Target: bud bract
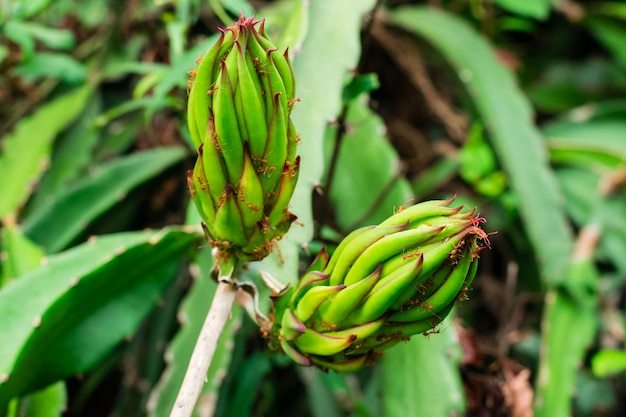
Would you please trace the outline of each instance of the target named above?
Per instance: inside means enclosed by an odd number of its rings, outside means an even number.
[[[202,59],[190,82],[188,106],[188,123],[192,139],[198,151],[197,163],[187,177],[190,192],[201,216],[209,242],[218,249],[218,257],[237,258],[246,261],[260,260],[270,252],[273,242],[286,232],[296,217],[287,210],[295,186],[299,169],[299,158],[296,154],[297,134],[289,116],[295,100],[295,83],[287,51],[281,54],[268,37],[264,29],[264,22],[242,17],[234,25],[222,30],[220,38]]]
[[[297,285],[274,298],[273,323],[269,345],[279,348],[301,365],[312,365],[337,371],[353,371],[370,364],[388,348],[418,333],[430,333],[445,318],[457,301],[466,298],[466,293],[476,273],[478,254],[484,244],[488,244],[487,235],[479,226],[485,220],[476,216],[474,211],[461,213],[462,207],[450,207],[451,201],[429,201],[405,208],[378,225],[355,230],[342,241],[331,257],[323,250]]]

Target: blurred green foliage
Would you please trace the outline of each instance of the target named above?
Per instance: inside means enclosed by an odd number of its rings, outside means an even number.
[[[378,365],[350,376],[299,368],[265,346],[256,326],[238,306],[223,334],[196,415],[411,416],[483,415],[622,416],[625,379],[626,175],[626,6],[619,1],[487,0],[399,1],[350,0],[316,1],[176,0],[149,1],[3,0],[0,9],[0,416],[168,416],[215,286],[208,276],[212,260],[186,192],[185,173],[194,163],[185,117],[189,73],[217,36],[217,26],[228,26],[241,12],[267,18],[266,26],[281,49],[289,47],[297,80],[298,101],[292,117],[300,135],[301,174],[291,210],[300,218],[272,256],[250,266],[242,278],[259,282],[259,271],[270,272],[285,283],[293,282],[322,245],[331,248],[355,227],[376,223],[412,200],[456,197],[487,217],[493,250],[484,252],[474,290],[442,331],[392,349]],[[261,288],[260,308],[269,310],[269,290]]]

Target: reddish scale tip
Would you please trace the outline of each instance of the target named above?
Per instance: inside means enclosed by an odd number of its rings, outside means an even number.
[[[238,21],[234,22],[237,27],[242,29],[245,30],[255,31],[255,27],[259,22],[263,22],[264,20],[265,19],[254,20],[255,16],[255,15],[252,16],[248,18],[242,13],[241,13]]]

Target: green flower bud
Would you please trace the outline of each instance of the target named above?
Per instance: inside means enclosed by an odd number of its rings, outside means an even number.
[[[323,250],[295,287],[274,298],[273,324],[268,336],[270,346],[279,347],[297,363],[305,366],[312,365],[337,371],[353,371],[370,364],[387,349],[415,334],[432,332],[447,315],[457,301],[465,299],[467,291],[476,273],[478,255],[484,244],[489,245],[487,234],[479,227],[484,219],[476,216],[475,211],[461,213],[462,207],[449,207],[454,199],[444,201],[429,201],[401,210],[379,225],[358,229],[347,236],[330,256]]]
[[[192,198],[198,208],[210,244],[218,250],[218,258],[223,262],[236,258],[246,261],[257,261],[268,255],[275,240],[280,239],[296,218],[287,208],[295,187],[299,169],[299,158],[296,154],[296,146],[299,139],[289,116],[295,102],[295,83],[287,52],[281,54],[268,37],[264,29],[264,22],[242,16],[234,25],[222,30],[220,38],[201,60],[191,79],[188,106],[188,123],[192,139],[198,150],[198,158],[194,168],[188,175],[188,184]]]

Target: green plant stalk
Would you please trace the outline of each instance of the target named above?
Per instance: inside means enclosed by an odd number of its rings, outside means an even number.
[[[593,224],[582,229],[577,242],[577,246],[568,271],[569,284],[567,288],[557,286],[549,290],[545,298],[545,310],[542,326],[543,340],[540,359],[537,392],[535,403],[535,417],[567,417],[572,415],[571,404],[576,381],[576,373],[584,358],[588,346],[592,343],[596,332],[598,303],[595,287],[599,278],[593,257],[594,250],[600,235],[600,228]],[[571,287],[579,289],[572,291]]]
[[[190,362],[170,417],[190,417],[200,394],[220,336],[230,314],[237,290],[236,286],[227,281],[221,281],[218,285],[214,298],[193,351]]]

